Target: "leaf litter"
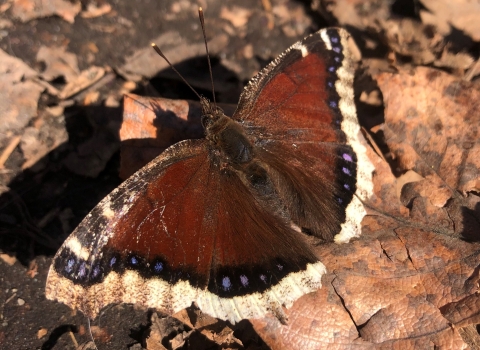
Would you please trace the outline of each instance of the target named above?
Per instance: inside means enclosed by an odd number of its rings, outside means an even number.
[[[447,349],[478,348],[479,336],[474,326],[479,323],[480,304],[477,293],[479,284],[480,187],[478,55],[478,21],[470,20],[476,5],[465,1],[445,2],[420,1],[424,7],[406,9],[372,1],[316,1],[308,11],[286,0],[260,6],[247,7],[233,2],[222,5],[213,0],[203,5],[206,11],[217,11],[224,19],[209,18],[207,25],[213,56],[235,70],[241,80],[252,76],[262,65],[256,58],[272,58],[305,33],[301,23],[319,27],[335,23],[350,27],[363,59],[359,64],[356,95],[362,97],[359,102],[359,117],[376,146],[375,151],[368,145],[369,156],[375,166],[373,198],[367,203],[369,215],[364,219],[362,237],[346,245],[325,244],[315,249],[329,271],[320,290],[298,300],[287,312],[289,323],[283,326],[273,317],[243,323],[233,328],[191,307],[170,318],[152,312],[148,320],[133,321],[133,316],[144,312],[119,305],[105,312],[101,324],[91,327],[98,348],[119,348],[118,338],[124,339],[135,324],[140,325],[134,336],[138,342],[129,348],[168,349],[205,348],[340,349],[353,347],[418,349],[434,346]],[[125,178],[173,143],[185,138],[201,137],[198,103],[179,99],[149,98],[131,94],[124,99],[123,119],[116,108],[102,107],[103,101],[115,107],[124,93],[143,86],[135,92],[156,92],[152,84],[157,73],[167,67],[146,45],[124,56],[124,63],[87,64],[83,57],[68,51],[65,46],[38,46],[36,59],[45,65],[31,67],[4,51],[0,51],[0,94],[3,106],[0,139],[1,151],[8,150],[1,184],[16,190],[16,177],[33,171],[39,184],[45,186],[53,168],[94,179],[101,178],[117,149],[121,150],[120,175]],[[88,210],[72,211],[72,202],[58,202],[39,212],[20,191],[21,215],[9,209],[0,214],[1,232],[14,232],[31,211],[35,212],[37,227],[48,228],[55,222],[67,233]],[[73,315],[63,306],[35,298],[41,310],[52,310],[65,321],[42,322],[40,317],[28,344],[49,344],[60,349],[71,341],[52,338],[54,329],[68,322],[79,325],[80,347],[91,348],[81,315]],[[200,37],[185,26],[169,31],[151,32],[151,41],[158,40],[174,63],[203,54]],[[39,9],[34,1],[13,1],[1,14],[9,21],[28,21],[57,14],[70,23],[80,11],[79,3],[72,2]],[[80,21],[107,21],[91,25],[91,30],[107,25],[109,16],[128,19],[128,13],[119,14],[115,6],[100,2],[87,4]],[[192,5],[174,1],[163,16],[170,22],[192,20],[194,11],[182,10]],[[0,270],[10,285],[21,266],[19,261],[4,258]],[[50,259],[35,258],[35,272],[26,278],[44,280]],[[11,314],[13,305],[7,304],[3,314],[7,323],[6,334],[13,334],[18,316]],[[6,257],[22,257],[19,249],[0,239],[0,248]],[[82,113],[73,116],[87,120],[76,127],[77,134],[70,130],[72,108],[82,108]],[[228,89],[223,89],[224,102],[235,103]],[[3,209],[10,206],[6,191],[0,200]],[[54,192],[64,196],[63,187],[50,185]],[[47,330],[47,336],[38,337],[38,329]],[[21,297],[29,304],[36,303],[27,296]],[[158,127],[163,120],[169,127]],[[118,35],[116,28],[109,36]]]

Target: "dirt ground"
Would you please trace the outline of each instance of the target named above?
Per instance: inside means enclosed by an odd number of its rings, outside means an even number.
[[[61,304],[46,300],[44,290],[47,273],[54,254],[68,235],[98,202],[122,182],[120,150],[125,144],[118,134],[123,120],[123,94],[191,100],[197,98],[152,50],[149,43],[156,41],[177,68],[199,93],[210,96],[210,84],[202,37],[197,15],[198,4],[204,7],[217,99],[220,103],[236,104],[243,87],[254,74],[289,46],[306,35],[326,26],[342,26],[350,31],[358,46],[357,59],[356,99],[360,123],[370,134],[377,153],[385,156],[393,176],[398,177],[407,172],[393,155],[395,147],[384,140],[385,107],[377,74],[398,72],[400,68],[413,71],[418,67],[428,67],[469,84],[464,90],[477,91],[480,79],[480,7],[459,1],[454,11],[445,1],[374,1],[212,0],[192,1],[48,0],[0,0],[0,77],[0,246],[0,349],[92,349],[90,329],[98,349],[252,349],[289,348],[258,334],[258,329],[246,320],[235,326],[222,322],[199,327],[177,319],[190,320],[197,311],[192,309],[175,318],[127,305],[110,305],[90,326],[87,318]],[[469,320],[470,331],[444,347],[453,349],[462,342],[476,349],[478,312]],[[457,191],[470,199],[480,193],[480,171],[473,166],[466,185]],[[471,231],[476,235],[480,226],[480,203],[473,200],[463,206],[472,218]],[[415,207],[413,199],[403,201],[405,212]],[[155,333],[159,340],[157,346],[145,341]],[[478,111],[471,109],[472,124],[479,122]],[[435,208],[447,206],[447,200],[436,206],[435,198],[429,197]],[[373,348],[382,342],[373,341],[364,347]],[[480,137],[472,134],[472,149]],[[158,318],[168,320],[159,327]],[[471,262],[478,275],[478,264]]]

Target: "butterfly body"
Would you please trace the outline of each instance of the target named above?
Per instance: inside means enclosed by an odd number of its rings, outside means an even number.
[[[359,137],[359,128],[353,103],[353,73],[346,45],[348,34],[341,29],[326,29],[318,32],[295,44],[254,78],[242,94],[237,110],[230,118],[206,99],[201,99],[205,139],[183,141],[174,145],[126,181],[93,209],[66,241],[54,258],[47,282],[47,298],[56,299],[93,317],[107,304],[119,302],[135,303],[173,313],[195,303],[207,314],[236,323],[243,318],[261,317],[270,311],[282,319],[284,305],[288,307],[298,298],[321,287],[321,279],[326,270],[317,257],[306,233],[322,241],[346,242],[361,233],[361,221],[366,212],[361,201],[368,198],[372,190],[371,177],[372,168]]]

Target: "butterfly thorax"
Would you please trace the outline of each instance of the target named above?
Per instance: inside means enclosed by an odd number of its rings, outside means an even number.
[[[243,128],[240,124],[224,114],[222,110],[214,105],[208,100],[202,100],[203,113],[202,120],[202,124],[205,130],[206,138],[214,148],[220,152],[225,157],[227,162],[234,167],[252,162],[254,155],[252,144],[246,135]]]

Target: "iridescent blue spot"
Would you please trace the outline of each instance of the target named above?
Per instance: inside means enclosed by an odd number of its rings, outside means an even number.
[[[67,261],[67,263],[65,267],[65,271],[68,273],[71,273],[73,270],[73,268],[75,264],[75,259],[71,258],[70,257]]]
[[[231,284],[230,278],[226,276],[222,280],[222,285],[224,290],[226,291],[230,290],[232,285]]]
[[[156,262],[153,268],[155,272],[156,273],[160,273],[163,269],[163,263],[161,262]]]
[[[115,258],[117,257],[112,257],[110,261],[110,265],[109,263],[110,267],[111,267],[115,264],[117,259]]]
[[[350,155],[346,153],[344,153],[343,156],[344,160],[349,161],[347,162],[352,162],[353,160],[351,156],[352,155]]]
[[[332,50],[337,53],[341,53],[341,48],[339,47],[332,47]]]
[[[330,37],[330,41],[333,43],[338,43],[339,41],[337,37]]]
[[[261,273],[260,278],[264,283],[266,283],[266,279],[267,279],[265,275],[263,273],[262,275]]]
[[[281,271],[283,270],[283,265],[279,264],[276,265],[280,272]]]
[[[92,273],[92,277],[95,278],[100,274],[100,269],[99,265],[97,265],[93,268]]]
[[[84,262],[82,262],[79,268],[78,273],[78,277],[83,278],[86,274],[86,263]]]
[[[138,259],[134,256],[133,255],[130,259],[130,263],[133,265],[137,265],[138,263]]]
[[[336,124],[340,124],[340,120],[338,118],[336,121]]]
[[[333,88],[334,85],[333,82],[330,81],[326,84],[331,88]]]
[[[334,59],[336,62],[340,62],[341,60],[341,58],[337,56],[335,56]]]
[[[349,169],[344,167],[343,166],[342,170],[345,174],[350,176],[352,175]]]
[[[330,107],[335,108],[337,108],[337,103],[334,101],[330,101],[329,103]]]
[[[341,198],[337,197],[337,199],[338,203],[342,204],[343,202],[343,200]]]
[[[336,67],[332,66],[328,68],[328,71],[333,72],[335,72],[335,68]]]
[[[247,287],[249,283],[248,279],[245,275],[241,275],[240,278],[240,280],[243,286],[246,287]]]
[[[350,186],[348,184],[344,184],[344,188],[348,190],[350,190]]]

